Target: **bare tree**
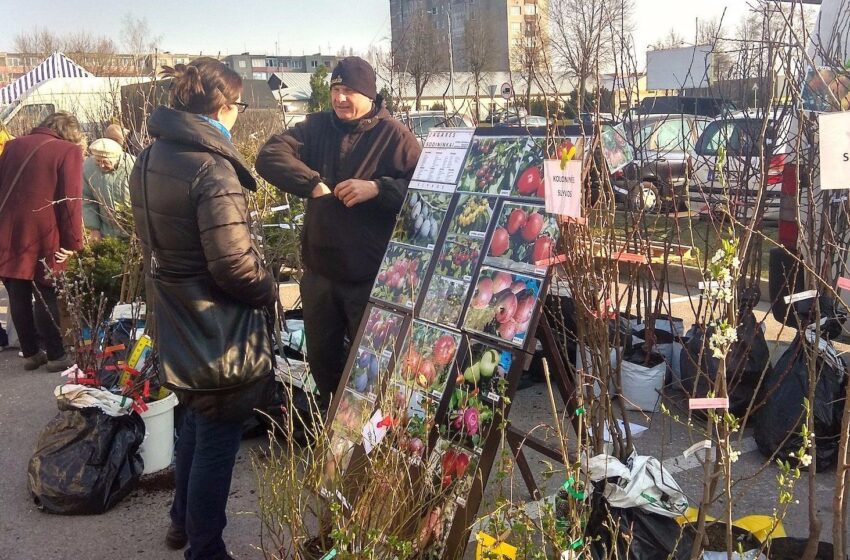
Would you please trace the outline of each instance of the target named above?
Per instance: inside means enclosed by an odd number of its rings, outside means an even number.
[[[144,16],[138,17],[128,13],[124,17],[122,21],[122,26],[123,46],[128,54],[132,55],[134,68],[136,74],[141,75],[144,69],[147,56],[156,51],[157,47],[161,40],[161,36],[157,36],[153,35],[146,18]],[[152,64],[154,71],[156,71],[156,64]]]
[[[94,36],[84,31],[63,35],[56,34],[48,30],[35,27],[32,31],[19,33],[13,40],[13,48],[18,52],[27,54],[39,61],[55,52],[62,52],[94,74],[99,75],[107,74],[114,69],[115,63],[116,47],[112,39],[106,36]],[[31,68],[35,65],[28,60],[26,66]]]
[[[622,43],[622,33],[631,29],[630,18],[633,8],[632,0],[552,0],[550,7],[552,46],[555,55],[568,75],[575,79],[575,85],[578,93],[577,102],[580,111],[586,96],[587,81],[596,75],[599,68],[606,68],[612,64],[615,51]]]
[[[395,59],[398,65],[398,71],[408,74],[413,83],[415,94],[415,110],[421,110],[421,98],[426,87],[433,78],[443,73],[446,66],[447,50],[445,46],[444,35],[438,31],[432,20],[423,11],[413,15],[408,26],[395,45],[396,55]]]
[[[686,42],[684,36],[678,32],[675,28],[671,28],[664,37],[651,45],[656,50],[675,48],[685,46]]]
[[[465,26],[464,49],[465,66],[471,74],[474,90],[475,118],[477,123],[480,119],[480,104],[481,86],[493,64],[492,34],[490,29],[480,18],[470,17],[467,21]]]

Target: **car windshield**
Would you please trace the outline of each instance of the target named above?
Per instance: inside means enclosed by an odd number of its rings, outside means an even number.
[[[745,157],[759,156],[758,139],[761,132],[762,123],[761,119],[736,119],[716,121],[709,124],[699,139],[695,148],[697,154],[705,156],[716,156],[721,146],[725,148],[727,154]],[[771,124],[766,131],[766,137],[776,139],[775,125]]]
[[[693,148],[693,136],[691,132],[691,122],[677,117],[644,124],[637,132],[635,139],[636,145],[643,149],[652,151],[671,152],[677,151],[682,152],[688,151]]]

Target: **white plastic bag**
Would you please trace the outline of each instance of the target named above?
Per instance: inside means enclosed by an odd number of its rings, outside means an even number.
[[[612,507],[627,508],[638,507],[646,511],[670,517],[677,517],[684,514],[689,505],[687,498],[669,472],[665,470],[658,459],[650,456],[631,455],[626,466],[616,458],[610,455],[601,454],[584,461],[583,468],[591,482],[606,481],[602,488],[603,494]]]
[[[133,402],[132,398],[120,396],[104,390],[90,386],[69,383],[64,385],[60,385],[55,388],[54,394],[58,402],[62,402],[71,407],[82,409],[92,407],[98,408],[106,414],[114,417],[129,414]]]
[[[656,412],[660,399],[660,392],[663,388],[667,370],[667,362],[663,361],[658,365],[651,367],[647,367],[624,360],[621,366],[621,396],[624,402],[625,408],[629,410],[638,410],[648,412]]]

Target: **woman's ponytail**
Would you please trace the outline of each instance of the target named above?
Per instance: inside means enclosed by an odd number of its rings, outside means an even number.
[[[215,114],[221,107],[236,102],[241,94],[242,80],[238,74],[220,61],[209,57],[201,57],[187,64],[178,64],[173,67],[164,66],[161,76],[172,79],[170,88],[171,104],[174,109],[200,114],[209,115]]]

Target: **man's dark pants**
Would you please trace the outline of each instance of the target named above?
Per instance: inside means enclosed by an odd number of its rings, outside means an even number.
[[[23,356],[29,357],[39,353],[39,338],[44,342],[48,360],[60,360],[65,354],[62,337],[58,327],[59,321],[59,315],[56,290],[52,287],[38,284],[30,280],[10,279],[6,278],[2,280],[8,294],[11,317],[17,331]]]
[[[343,372],[347,356],[346,336],[350,342],[354,340],[370,296],[373,281],[354,283],[332,281],[314,272],[306,271],[300,284],[306,338],[307,358],[311,373],[325,403],[329,402],[330,394],[336,392]]]

